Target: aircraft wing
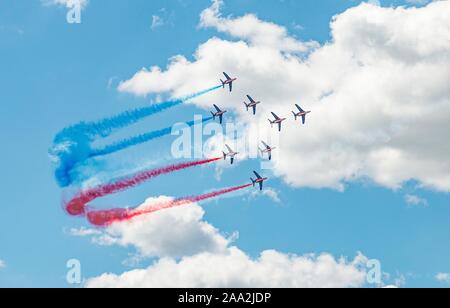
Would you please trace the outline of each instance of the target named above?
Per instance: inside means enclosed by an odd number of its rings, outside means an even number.
[[[253,105],[253,114],[256,115],[256,105]]]
[[[215,105],[213,105],[215,109],[219,112],[221,112],[221,110],[218,106],[214,104]]]
[[[262,192],[263,188],[263,182],[259,182],[260,189]]]
[[[231,165],[233,165],[234,161],[234,157],[232,157],[231,160]]]
[[[224,72],[223,71],[224,76],[228,79],[226,80],[231,80],[230,76],[226,73]]]
[[[228,145],[225,145],[229,152],[230,153],[234,152],[233,151]]]
[[[251,96],[247,95],[247,97],[250,101],[251,103],[255,103],[255,102],[252,98]]]
[[[231,83],[233,82],[229,83],[229,89],[231,93],[233,89],[233,83]]]
[[[272,159],[272,155],[273,154],[269,153],[269,161],[273,160]]]
[[[219,116],[220,124],[224,123],[223,122],[223,115],[221,115]]]
[[[278,123],[279,129],[280,133],[282,129],[282,123],[280,122]]]
[[[304,124],[306,123],[306,115],[303,115],[302,118],[303,125]]]
[[[263,141],[261,141],[262,143],[266,148],[266,149],[270,149],[270,147]]]
[[[276,120],[280,120],[280,119],[273,111],[272,114]]]
[[[297,107],[300,112],[304,112],[304,111],[298,104],[294,105]]]
[[[255,170],[254,172],[255,176],[259,179],[263,179],[262,178]]]

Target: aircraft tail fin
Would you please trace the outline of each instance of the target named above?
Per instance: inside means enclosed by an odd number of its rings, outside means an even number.
[[[297,120],[297,115],[293,110],[292,112],[294,116],[295,120]]]
[[[256,184],[256,181],[252,178],[249,179],[252,181],[253,185],[254,188]]]
[[[264,153],[263,149],[262,149],[258,147],[258,148],[260,152],[262,157],[264,154]]]
[[[222,87],[225,88],[225,83],[221,78],[220,80],[222,84]]]
[[[270,122],[271,126],[272,128],[274,123],[270,120],[270,119],[267,120]]]
[[[249,111],[249,106],[245,101],[244,104],[246,107],[247,111]]]
[[[210,113],[212,114],[214,121],[216,119],[216,115],[212,112]]]
[[[227,156],[225,152],[223,152],[224,161],[225,159],[226,161]]]

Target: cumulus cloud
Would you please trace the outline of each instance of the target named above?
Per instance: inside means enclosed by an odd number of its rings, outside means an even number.
[[[0,269],[2,269],[6,267],[6,265],[5,261],[4,261],[0,259]]]
[[[290,117],[280,138],[279,158],[274,166],[274,173],[294,187],[332,188],[342,190],[348,182],[366,179],[395,190],[408,180],[416,180],[426,187],[442,191],[450,191],[450,159],[448,155],[450,144],[446,142],[446,133],[450,128],[450,88],[448,84],[450,73],[450,1],[433,2],[422,8],[389,7],[385,8],[364,2],[334,17],[331,23],[331,41],[317,48],[307,48],[314,44],[301,42],[290,35],[285,28],[250,15],[239,17],[222,17],[221,12],[222,1],[213,1],[213,5],[202,12],[200,26],[213,28],[233,39],[212,38],[199,46],[192,61],[181,55],[171,58],[166,69],[155,67],[137,72],[131,79],[121,82],[119,91],[140,95],[145,95],[165,92],[177,97],[209,85],[224,70],[239,77],[233,95],[217,93],[191,101],[199,107],[210,108],[211,100],[236,113],[238,122],[250,123],[245,134],[257,130],[260,137],[271,140],[277,134],[266,122],[271,110],[288,117],[295,102],[312,111],[306,126],[302,127]],[[252,94],[264,102],[254,118],[246,112],[241,103],[246,94]]]
[[[359,287],[365,285],[367,257],[359,253],[352,261],[342,258],[337,259],[329,254],[299,256],[281,253],[273,250],[263,251],[257,259],[251,257],[243,251],[231,244],[237,236],[236,232],[227,238],[211,225],[203,220],[204,212],[202,208],[195,204],[194,205],[166,210],[135,218],[130,222],[118,222],[103,231],[86,229],[75,230],[71,233],[77,236],[91,236],[95,243],[103,245],[114,245],[135,247],[138,252],[134,259],[139,260],[148,257],[159,257],[157,261],[147,268],[133,270],[120,274],[107,273],[90,279],[86,282],[86,287],[255,287]],[[169,197],[150,198],[141,206],[147,208],[159,201],[168,201]]]
[[[311,255],[305,256],[287,255],[271,250],[263,252],[257,259],[253,259],[237,248],[232,247],[222,254],[203,253],[193,256],[184,258],[178,262],[172,259],[162,259],[146,269],[135,270],[127,272],[121,275],[107,274],[87,280],[86,287],[156,287],[160,288],[169,287],[195,288],[214,287],[241,287],[246,288],[255,287],[361,287],[365,282],[366,274],[364,269],[366,257],[359,255],[352,262],[344,259],[336,260],[333,256],[326,254],[315,256]]]
[[[116,245],[127,247],[136,247],[139,257],[163,257],[178,258],[192,255],[202,252],[206,252],[217,253],[225,251],[231,240],[234,240],[234,234],[227,238],[211,225],[203,220],[204,210],[197,204],[175,208],[157,212],[137,218],[130,222],[116,223],[108,227],[101,235],[93,233],[93,241],[98,244],[107,246]],[[172,199],[168,197],[160,197],[158,198],[150,198],[138,208],[148,208],[155,204],[162,202],[166,202]],[[83,233],[88,233],[85,229]]]
[[[231,17],[222,17],[220,10],[224,3],[223,0],[214,0],[211,7],[207,8],[201,13],[200,22],[200,26],[204,28],[213,28],[220,32],[226,33],[233,37],[242,39],[254,46],[279,50],[285,52],[306,52],[310,47],[315,47],[318,43],[311,42],[307,43],[301,42],[290,36],[286,28],[273,23],[260,20],[257,16],[250,14],[240,17],[235,18]]]

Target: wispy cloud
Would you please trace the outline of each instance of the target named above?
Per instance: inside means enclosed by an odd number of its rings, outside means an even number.
[[[25,32],[22,28],[15,26],[8,26],[0,25],[0,32],[12,32],[21,35],[25,34]]]
[[[266,197],[270,198],[273,201],[277,203],[281,203],[281,199],[280,199],[278,191],[272,188],[267,188],[262,191],[262,192],[255,190],[252,192],[252,196],[255,197],[261,194]]]
[[[251,190],[251,191],[248,196],[249,199],[251,200],[256,199],[262,196],[262,197],[266,197],[270,199],[274,202],[277,203],[281,203],[281,200],[279,192],[275,189],[270,187],[265,187],[263,191],[261,191],[258,189]]]
[[[86,227],[82,227],[78,229],[76,228],[72,228],[69,230],[69,234],[73,236],[79,237],[83,237],[99,235],[103,234],[99,231],[95,229],[85,228]]]
[[[90,0],[41,0],[41,2],[45,5],[49,6],[54,5],[64,6],[68,7],[72,7],[78,4],[82,7],[80,8],[85,8],[87,5],[89,1]]]
[[[152,19],[151,28],[153,31],[166,25],[173,24],[172,20],[173,18],[173,14],[169,13],[165,8],[161,8],[157,14],[152,15]]]
[[[154,30],[158,28],[163,26],[165,22],[164,23],[164,19],[160,16],[158,15],[154,15],[153,14],[152,19],[151,29]]]
[[[450,283],[450,273],[438,273],[437,275],[436,273],[435,279],[440,282],[449,283]]]
[[[0,259],[0,269],[2,269],[6,267],[6,265],[5,261],[4,261]]]
[[[404,198],[407,205],[412,206],[419,206],[428,207],[429,205],[428,200],[425,199],[419,196],[410,194],[406,194]]]

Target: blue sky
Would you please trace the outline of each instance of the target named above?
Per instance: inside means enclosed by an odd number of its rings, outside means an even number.
[[[70,236],[69,228],[89,227],[84,220],[68,217],[62,209],[62,200],[77,188],[61,189],[55,182],[48,152],[54,136],[60,129],[83,120],[95,120],[130,108],[147,105],[152,96],[138,97],[116,90],[120,81],[127,80],[143,67],[158,66],[164,68],[170,57],[180,54],[190,59],[198,46],[214,36],[227,39],[227,35],[211,29],[198,28],[200,12],[211,5],[209,0],[151,1],[110,1],[107,5],[101,1],[92,0],[82,12],[82,24],[68,24],[65,19],[66,7],[46,6],[37,0],[8,0],[0,2],[0,73],[2,110],[0,124],[2,148],[1,158],[3,175],[0,180],[2,191],[0,235],[0,258],[7,265],[0,270],[0,287],[69,287],[65,279],[67,260],[74,258],[81,260],[84,278],[94,277],[106,272],[121,273],[131,269],[122,263],[134,250],[129,248],[92,245],[90,238]],[[296,254],[328,252],[337,257],[342,256],[353,258],[358,252],[381,261],[384,271],[392,275],[385,283],[394,284],[395,279],[405,277],[405,287],[432,286],[446,286],[435,279],[437,273],[450,271],[450,248],[447,244],[450,239],[450,211],[448,194],[434,189],[420,188],[420,182],[412,180],[395,190],[367,181],[359,180],[348,183],[345,191],[289,186],[280,178],[274,178],[267,184],[278,192],[281,202],[262,196],[254,198],[243,196],[222,199],[205,204],[206,220],[224,233],[238,231],[240,235],[234,244],[254,258],[267,249]],[[359,4],[359,1],[301,1],[227,0],[222,15],[240,16],[253,12],[261,19],[286,27],[291,35],[302,41],[314,40],[322,44],[330,40],[330,21],[333,16]],[[236,168],[226,170],[219,181],[214,176],[214,166],[161,178],[124,193],[98,201],[98,207],[119,206],[136,206],[152,195],[183,196],[246,182],[250,171],[259,167],[257,161],[245,161]],[[166,165],[172,137],[167,137],[121,154],[111,159],[115,164],[125,165],[157,159]],[[194,112],[206,112],[194,106],[182,106],[130,128],[123,135],[163,127],[174,121],[190,120]],[[428,202],[428,206],[410,206],[404,201],[407,194],[419,196]],[[151,28],[153,14],[164,18],[164,24],[155,29]],[[408,5],[403,1],[381,1],[382,6]],[[138,267],[150,266],[154,259],[144,259]]]

